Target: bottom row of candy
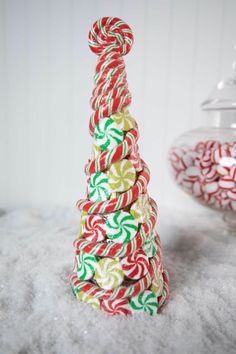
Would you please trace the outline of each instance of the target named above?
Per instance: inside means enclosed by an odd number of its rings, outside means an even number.
[[[168,275],[166,271],[164,271],[162,281],[158,283],[153,282],[150,290],[145,290],[139,294],[129,299],[125,298],[121,298],[112,300],[100,300],[82,291],[77,290],[72,288],[75,296],[79,301],[87,303],[96,309],[100,309],[110,315],[129,315],[143,312],[153,316],[168,299],[169,293],[169,284]]]
[[[156,295],[151,291],[147,290],[135,297],[130,299],[130,301],[126,298],[117,299],[113,300],[103,300],[100,304],[100,300],[92,297],[83,292],[76,293],[76,298],[80,301],[86,302],[96,309],[101,309],[107,313],[111,315],[117,315],[121,314],[126,315],[130,315],[134,312],[146,312],[151,315],[157,312],[158,308],[158,303]]]

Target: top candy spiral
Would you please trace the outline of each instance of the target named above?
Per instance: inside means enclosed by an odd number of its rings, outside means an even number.
[[[124,22],[120,19],[116,17],[103,17],[95,22],[92,27],[89,33],[89,45],[91,50],[98,55],[112,51],[118,53],[122,55],[126,55],[130,50],[132,46],[133,42],[133,35],[130,27]]]

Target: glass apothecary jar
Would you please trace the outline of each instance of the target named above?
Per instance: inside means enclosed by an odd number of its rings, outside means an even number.
[[[178,186],[197,201],[203,205],[222,212],[228,228],[231,232],[236,233],[236,64],[234,61],[233,66],[233,74],[232,78],[219,82],[217,86],[201,106],[205,116],[205,124],[204,126],[185,133],[175,140],[169,151],[168,159],[171,175]]]

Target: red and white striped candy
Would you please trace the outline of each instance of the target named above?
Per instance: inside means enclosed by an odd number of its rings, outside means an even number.
[[[141,159],[139,153],[139,148],[137,144],[135,144],[133,149],[130,154],[127,158],[133,165],[137,172],[141,171],[143,169],[142,166]]]
[[[227,191],[227,194],[228,198],[234,201],[236,201],[236,188],[233,188],[235,189],[231,189],[230,191]]]
[[[207,167],[210,167],[212,165],[211,156],[211,152],[209,151],[205,151],[202,158],[201,159],[199,163],[199,166],[203,169]]]
[[[187,146],[175,147],[170,150],[170,159],[172,170],[171,170],[174,177],[177,182],[184,190],[205,203],[221,209],[230,209],[234,211],[236,199],[236,141],[221,144],[219,141],[209,140],[197,143],[194,147]]]
[[[139,279],[143,277],[148,272],[149,268],[149,260],[147,256],[143,250],[138,250],[138,251],[134,253],[129,255],[129,256],[122,259],[120,263],[121,263],[122,269],[126,277],[130,278],[131,279]]]
[[[182,157],[182,161],[185,167],[186,168],[192,166],[193,166],[194,162],[194,158],[196,158],[197,154],[197,153],[193,151],[190,151],[188,152],[184,155]]]
[[[226,146],[222,146],[212,151],[211,156],[211,161],[214,163],[219,163],[220,161],[220,159],[224,158],[222,157],[226,157],[230,156],[230,153],[227,147]]]
[[[192,187],[192,192],[194,196],[199,197],[201,196],[203,192],[202,187],[199,181],[195,181]]]
[[[198,179],[200,174],[200,170],[199,168],[195,166],[190,166],[192,167],[188,167],[185,172],[187,177],[188,177],[193,180],[194,180]]]
[[[89,241],[97,242],[102,241],[106,238],[105,222],[102,217],[101,217],[97,215],[88,215],[88,217],[86,219],[83,229],[83,236]]]
[[[236,165],[235,165],[231,167],[230,170],[229,174],[233,181],[234,180],[236,183]]]
[[[109,300],[103,300],[101,304],[101,309],[105,312],[110,315],[131,315],[131,310],[130,305],[128,299],[124,298],[119,298],[121,299]]]
[[[212,182],[210,183],[206,183],[204,186],[204,192],[211,195],[214,194],[216,194],[219,190],[219,186],[217,182]]]
[[[212,165],[212,166],[204,168],[201,172],[202,177],[203,175],[203,180],[207,182],[211,182],[215,181],[218,177],[218,176],[215,165]]]
[[[224,177],[220,178],[219,182],[217,183],[219,183],[219,187],[223,189],[229,190],[235,188],[235,183],[233,179],[229,177],[225,176],[227,177]]]
[[[217,164],[216,170],[218,174],[219,175],[223,177],[224,176],[230,175],[229,174],[230,168],[226,166],[218,165]]]

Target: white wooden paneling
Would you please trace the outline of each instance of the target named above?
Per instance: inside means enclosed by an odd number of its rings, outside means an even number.
[[[92,23],[100,16],[117,16],[125,20],[133,29],[135,40],[133,48],[126,60],[129,85],[133,98],[131,111],[138,121],[140,129],[140,148],[142,156],[150,166],[151,171],[150,194],[161,203],[170,203],[180,205],[186,202],[186,198],[174,185],[168,176],[166,156],[170,144],[177,135],[202,123],[204,118],[199,109],[199,105],[217,81],[230,74],[231,63],[234,55],[233,48],[236,42],[236,0],[136,0],[122,1],[96,0],[88,2],[77,0],[0,0],[0,157],[1,161],[0,186],[0,207],[59,204],[72,206],[78,198],[83,196],[86,186],[86,178],[82,170],[91,150],[91,139],[88,132],[88,123],[91,112],[89,100],[93,85],[93,77],[97,58],[89,49],[87,43],[87,35]]]

